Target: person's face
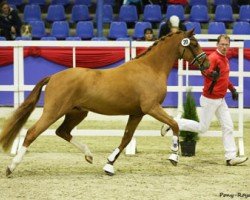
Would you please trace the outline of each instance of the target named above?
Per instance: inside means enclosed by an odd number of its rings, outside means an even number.
[[[9,11],[10,9],[8,4],[4,4],[2,7],[2,13],[5,15],[9,14]]]
[[[217,44],[217,47],[220,53],[224,55],[226,55],[228,50],[230,46],[230,41],[229,40],[224,38],[223,36]]]
[[[147,30],[145,34],[145,41],[152,41],[153,39],[153,33],[151,31]]]

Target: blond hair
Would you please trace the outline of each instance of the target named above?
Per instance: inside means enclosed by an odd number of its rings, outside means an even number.
[[[230,44],[230,37],[226,34],[221,34],[217,39],[217,43],[219,43],[221,39],[222,38],[223,38],[229,41]]]

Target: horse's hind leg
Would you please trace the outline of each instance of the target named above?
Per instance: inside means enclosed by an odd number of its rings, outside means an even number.
[[[103,168],[105,172],[109,175],[114,175],[114,169],[113,165],[116,160],[125,147],[129,144],[138,125],[142,119],[144,115],[137,116],[131,115],[130,115],[128,120],[124,134],[121,142],[118,148],[115,149],[112,154],[109,155],[107,164]]]
[[[90,163],[94,162],[93,161],[93,157],[87,145],[86,144],[82,144],[80,143],[70,134],[73,128],[77,125],[87,116],[88,112],[89,111],[81,111],[76,109],[66,114],[63,122],[57,130],[56,129],[56,134],[60,137],[71,143],[75,146],[82,152],[85,154],[85,159]]]
[[[25,137],[23,145],[20,149],[17,154],[13,159],[10,165],[7,167],[6,172],[6,176],[10,176],[10,175],[21,162],[27,150],[27,149],[34,140],[44,131],[60,117],[56,115],[51,116],[50,114],[44,113],[43,113],[40,119],[30,128],[29,128]]]

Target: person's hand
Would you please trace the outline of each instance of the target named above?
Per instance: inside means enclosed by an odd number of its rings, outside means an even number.
[[[231,90],[232,95],[232,99],[235,101],[238,101],[238,93],[236,89],[232,89],[234,90]]]
[[[217,80],[218,79],[220,75],[219,71],[212,71],[210,75],[211,76],[213,80]]]
[[[16,32],[16,30],[14,26],[11,26],[11,32],[15,34]]]

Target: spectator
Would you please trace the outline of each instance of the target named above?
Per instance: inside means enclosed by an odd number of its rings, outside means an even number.
[[[134,5],[137,7],[137,11],[140,15],[143,11],[143,5],[142,0],[124,0],[123,3],[123,4],[130,5]]]
[[[245,5],[249,5],[250,4],[250,0],[235,0],[235,1],[238,6]]]
[[[185,6],[189,3],[188,2],[187,0],[167,0],[167,4],[180,4],[184,6]]]
[[[167,8],[168,5],[175,4],[175,5],[177,4],[181,5],[185,8],[186,5],[188,5],[188,1],[186,0],[167,0],[163,1],[165,0],[161,0],[155,1],[157,0],[151,0],[153,3],[154,5],[156,1],[158,5],[159,4],[160,4],[162,8],[162,12],[165,12]]]
[[[143,40],[146,41],[154,41],[155,40],[153,30],[152,28],[146,28],[144,31],[144,35]]]
[[[250,5],[250,0],[233,0],[232,5],[233,11],[234,13],[238,13],[239,11],[240,6],[245,5]]]
[[[174,15],[172,15],[169,20],[168,20],[162,25],[161,25],[159,33],[159,38],[168,34],[171,32],[178,32],[176,31],[180,30],[186,31],[186,29],[184,25],[180,21],[178,16]]]
[[[15,40],[16,37],[21,36],[20,30],[22,25],[21,19],[19,17],[17,11],[10,7],[6,1],[3,1],[0,5],[0,35],[5,37],[8,40]]]

